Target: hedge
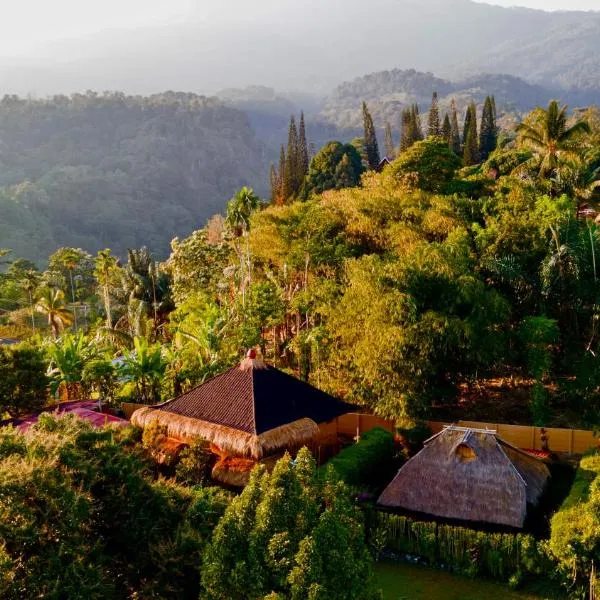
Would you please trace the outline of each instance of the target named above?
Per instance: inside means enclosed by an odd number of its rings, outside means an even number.
[[[343,481],[352,486],[371,485],[378,485],[387,477],[393,462],[394,446],[393,434],[381,428],[375,428],[362,435],[359,442],[345,448],[336,456],[320,468],[321,473],[325,473],[331,465],[337,474]]]
[[[478,576],[486,577],[500,581],[516,583],[525,574],[543,574],[553,567],[544,550],[543,545],[538,543],[533,536],[524,534],[492,533],[432,522],[422,522],[403,516],[378,511],[375,523],[377,537],[383,537],[385,548],[391,551],[421,556],[433,566],[449,568],[453,571],[473,577]]]
[[[583,457],[576,472],[574,483],[569,494],[558,511],[554,515],[551,520],[550,550],[558,561],[562,571],[575,587],[586,588],[589,584],[589,576],[593,562],[596,566],[600,565],[600,454],[595,451]]]

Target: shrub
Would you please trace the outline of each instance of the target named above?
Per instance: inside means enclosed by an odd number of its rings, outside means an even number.
[[[551,568],[551,562],[547,557],[542,547],[532,536],[523,534],[491,533],[455,526],[414,520],[408,517],[379,512],[376,521],[376,527],[380,536],[382,529],[386,534],[386,547],[390,550],[425,557],[431,565],[448,565],[452,570],[472,577],[483,576],[505,582],[516,582],[525,574],[536,574],[547,573]]]
[[[580,587],[584,587],[588,584],[592,563],[600,564],[600,454],[595,451],[583,458],[576,473],[575,479],[569,495],[551,520],[550,550],[559,562],[562,571],[566,577]]]
[[[192,485],[204,484],[208,479],[212,456],[208,449],[208,444],[202,441],[198,441],[182,451],[179,456],[179,461],[176,466],[176,477],[179,482],[183,484]]]
[[[398,180],[405,181],[407,177],[411,179],[416,176],[416,184],[419,189],[436,193],[442,192],[451,181],[460,165],[460,160],[443,139],[439,138],[430,138],[414,144],[388,167],[390,173]]]
[[[362,435],[359,442],[344,449],[335,457],[320,469],[321,473],[325,473],[327,469],[331,466],[342,480],[349,485],[354,486],[378,484],[388,473],[393,462],[394,444],[393,434],[381,428],[375,428]]]

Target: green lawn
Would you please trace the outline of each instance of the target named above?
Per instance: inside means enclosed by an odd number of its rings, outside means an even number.
[[[523,592],[514,592],[503,586],[494,583],[478,580],[474,580],[449,574],[424,567],[384,561],[375,566],[376,575],[383,594],[384,600],[529,600],[544,600],[544,596],[533,595]]]

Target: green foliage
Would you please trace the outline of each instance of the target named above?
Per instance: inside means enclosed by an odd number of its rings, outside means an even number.
[[[210,479],[210,468],[213,457],[209,450],[206,443],[198,440],[180,452],[176,468],[176,480],[182,484],[195,486],[196,485],[204,484]]]
[[[342,600],[373,598],[371,560],[366,548],[360,515],[350,502],[345,485],[329,479],[322,483],[316,476],[314,460],[304,448],[293,463],[288,455],[278,462],[271,475],[260,467],[252,473],[249,484],[240,495],[234,499],[217,526],[204,560],[202,578],[206,597],[221,600],[280,596],[299,600],[306,598]]]
[[[27,346],[7,347],[0,346],[0,415],[6,411],[12,416],[26,414],[45,405],[47,401],[47,393],[48,381],[46,375],[46,364],[43,352],[36,348]]]
[[[451,151],[447,143],[442,139],[436,137],[414,143],[409,149],[402,153],[398,159],[393,162],[389,169],[390,173],[400,181],[410,176],[416,177],[417,188],[432,192],[441,192],[452,179],[456,171],[460,167],[460,162],[456,155]]]
[[[187,234],[192,224],[203,223],[214,213],[220,211],[234,190],[244,181],[259,184],[265,176],[262,149],[244,113],[225,106],[218,100],[192,94],[170,92],[147,97],[127,96],[119,92],[100,94],[91,92],[38,100],[12,98],[0,105],[0,130],[2,139],[12,148],[11,163],[6,165],[0,178],[0,239],[18,255],[39,261],[60,246],[85,247],[90,253],[110,246],[117,255],[124,256],[128,247],[148,246],[160,255],[165,256],[173,236]]]
[[[16,433],[4,430],[0,434],[0,579],[4,588],[2,596],[7,599],[29,597],[100,599],[133,596],[148,598],[196,598],[198,594],[198,571],[207,525],[214,519],[212,505],[218,515],[223,509],[211,497],[165,482],[153,483],[146,477],[147,469],[131,444],[126,431],[97,430],[69,416],[59,419],[46,415],[40,421],[31,435],[17,442]]]
[[[141,403],[154,404],[160,400],[160,386],[167,366],[162,354],[162,348],[159,344],[152,345],[144,338],[134,338],[134,349],[124,354],[122,362],[119,367],[119,372],[124,379],[135,384],[137,400]]]
[[[431,565],[449,567],[455,572],[474,577],[485,577],[506,582],[515,577],[519,578],[526,574],[533,575],[547,575],[553,565],[552,560],[547,557],[542,544],[537,542],[532,536],[523,534],[513,534],[491,533],[431,522],[416,521],[408,517],[378,512],[375,530],[385,532],[386,547],[393,551],[419,555],[427,559]]]
[[[369,485],[381,481],[383,476],[387,475],[393,462],[394,444],[393,434],[381,428],[375,428],[361,436],[360,440],[356,444],[346,447],[336,456],[320,468],[321,474],[326,474],[331,467],[343,482],[351,486]]]
[[[380,162],[380,157],[375,129],[372,117],[368,110],[366,103],[363,101],[362,108],[363,118],[364,140],[368,168],[375,171],[378,167]]]
[[[593,563],[597,564],[600,558],[600,455],[595,451],[583,457],[577,470],[575,480],[568,496],[559,510],[551,518],[551,536],[549,546],[552,553],[558,561],[562,572],[568,582],[582,593],[589,585],[589,576]]]
[[[363,168],[361,158],[356,149],[350,144],[343,145],[338,142],[330,142],[319,151],[311,161],[305,188],[305,196],[315,193],[321,193],[329,189],[338,189],[346,187],[353,187],[359,184]]]

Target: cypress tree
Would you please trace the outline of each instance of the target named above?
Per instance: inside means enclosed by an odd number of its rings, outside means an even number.
[[[451,150],[452,148],[452,128],[449,116],[446,112],[441,130],[441,136],[448,145]]]
[[[309,170],[309,153],[306,135],[305,121],[303,111],[301,113],[298,135],[298,153],[299,175],[303,181]]]
[[[299,182],[298,153],[298,135],[295,122],[293,115],[290,120],[288,139],[285,174],[284,194],[286,200],[296,195],[300,187]]]
[[[364,101],[362,106],[363,118],[365,149],[366,149],[368,168],[375,171],[378,167],[380,162],[380,158],[377,139],[372,117],[369,112],[366,103]]]
[[[469,105],[466,110],[464,122],[463,127],[462,143],[463,149],[466,144],[468,133],[470,129],[471,113],[471,105]]]
[[[440,127],[440,118],[439,109],[438,96],[437,92],[433,92],[432,101],[428,117],[428,137],[439,136],[441,132]]]
[[[285,150],[283,145],[281,145],[280,152],[279,166],[278,179],[278,187],[277,204],[284,204],[286,197],[286,161]]]
[[[414,103],[412,107],[411,125],[412,131],[413,142],[412,143],[423,140],[424,138],[418,104]]]
[[[452,99],[451,106],[451,114],[450,118],[451,128],[451,147],[454,152],[459,156],[461,152],[461,145],[460,132],[458,122],[456,103],[455,99]]]
[[[407,108],[408,109],[403,109],[401,116],[401,131],[400,148],[400,152],[403,152],[409,148],[411,144],[410,138],[411,122],[411,110]]]
[[[395,153],[395,149],[394,147],[392,129],[390,123],[386,121],[385,128],[385,151],[386,155],[390,160],[394,158]]]
[[[279,193],[280,188],[279,179],[275,166],[272,162],[270,168],[270,204],[277,204],[277,200]]]
[[[479,150],[481,160],[486,160],[490,153],[495,150],[497,143],[497,132],[492,101],[489,95],[485,100],[482,117],[479,141]]]
[[[468,111],[470,115],[468,119],[468,129],[466,133],[466,138],[463,153],[463,162],[465,166],[471,166],[479,163],[479,151],[478,136],[477,121],[476,106],[473,102],[469,107]]]

